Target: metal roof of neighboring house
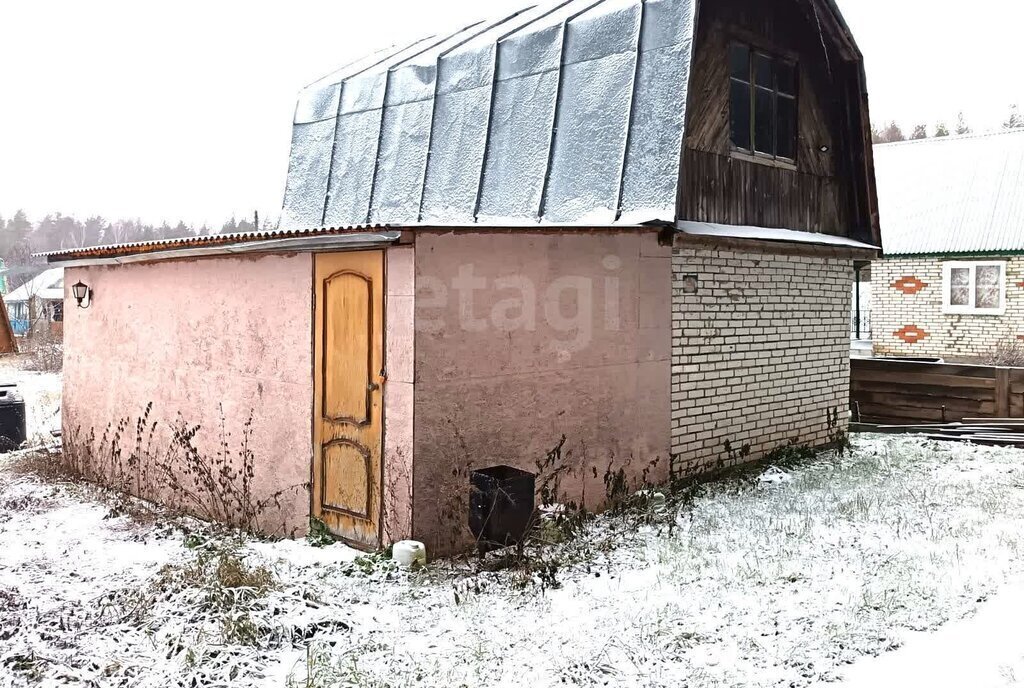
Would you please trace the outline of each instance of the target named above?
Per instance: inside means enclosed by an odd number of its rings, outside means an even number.
[[[884,255],[980,253],[1024,251],[1024,128],[1001,133],[937,138],[874,146],[874,155],[882,228]]]
[[[363,223],[520,225],[529,223],[610,225],[675,220],[676,195],[694,24],[695,0],[563,0],[374,54],[315,82],[300,93],[294,119],[291,153],[281,226],[287,228]]]
[[[43,272],[3,297],[6,303],[28,301],[32,296],[45,300],[64,300],[64,290],[63,279],[64,271],[62,267],[49,268]]]

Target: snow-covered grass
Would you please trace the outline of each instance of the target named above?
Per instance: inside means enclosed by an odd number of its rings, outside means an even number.
[[[363,556],[345,547],[314,548],[303,542],[263,542],[218,534],[193,521],[169,521],[92,487],[48,481],[16,470],[12,458],[0,467],[0,680],[19,685],[42,681],[114,686],[447,686],[451,685],[804,686],[838,679],[853,661],[897,647],[903,638],[970,615],[991,595],[1024,572],[1019,551],[1024,541],[1024,452],[929,442],[915,437],[859,436],[849,456],[826,454],[809,461],[715,482],[672,496],[664,508],[593,519],[572,541],[537,553],[533,576],[516,569],[485,572],[477,562],[438,562],[418,572],[401,571],[379,556]]]
[[[62,384],[61,372],[40,372],[27,369],[28,356],[23,355],[7,355],[0,358],[0,384],[16,384],[26,403],[26,422],[29,445],[47,444],[53,441],[51,431],[60,429],[60,411]]]

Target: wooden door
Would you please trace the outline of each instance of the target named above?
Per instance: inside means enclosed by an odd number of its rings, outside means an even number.
[[[377,548],[380,544],[382,466],[381,462],[383,375],[383,253],[379,251],[320,254],[315,255],[314,360],[314,416],[313,515],[323,521],[334,534],[355,545],[365,548]]]

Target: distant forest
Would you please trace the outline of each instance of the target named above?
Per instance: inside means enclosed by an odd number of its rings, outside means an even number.
[[[233,217],[219,228],[211,228],[205,225],[198,227],[179,221],[175,226],[165,223],[158,225],[149,224],[136,220],[122,220],[110,221],[98,216],[81,220],[72,216],[54,213],[33,221],[20,209],[10,218],[0,217],[0,256],[5,261],[8,290],[16,288],[36,275],[44,268],[46,262],[31,255],[35,253],[108,244],[178,238],[216,233],[229,233],[255,231],[258,218],[237,220]],[[261,229],[272,229],[273,225],[267,220],[263,220]]]
[[[908,136],[896,121],[891,121],[882,125],[873,125],[871,129],[872,140],[875,144],[899,142],[909,140],[919,140],[931,137],[938,138],[951,136],[951,128],[944,122],[938,122],[930,132],[927,123],[916,124]],[[1006,130],[1024,127],[1024,116],[1020,111],[1019,106],[1015,104],[1010,106],[1007,119],[1003,122],[1002,127]],[[968,123],[963,113],[960,113],[952,132],[958,135],[965,135],[973,133],[973,129]]]

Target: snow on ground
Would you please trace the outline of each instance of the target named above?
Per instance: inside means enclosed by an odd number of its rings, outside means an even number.
[[[1015,450],[932,443],[913,437],[861,436],[852,456],[823,455],[812,462],[764,470],[762,480],[732,479],[703,486],[687,497],[674,496],[662,512],[597,518],[571,541],[535,555],[533,572],[479,572],[471,562],[439,562],[420,572],[400,571],[378,556],[366,557],[339,545],[318,549],[304,542],[234,541],[192,521],[174,521],[95,488],[43,479],[17,469],[17,456],[0,462],[0,685],[71,684],[110,686],[423,686],[602,685],[629,686],[808,686],[849,676],[849,686],[878,686],[898,674],[900,685],[943,685],[917,677],[948,674],[941,669],[978,647],[972,676],[989,678],[958,685],[1013,685],[1022,668],[1013,640],[1024,598],[1020,553],[1024,538],[1024,454]]]
[[[1024,642],[1020,634],[1024,612],[1024,581],[1018,580],[983,603],[976,615],[949,623],[933,633],[909,632],[904,635],[905,645],[892,652],[858,662],[844,672],[841,688],[903,688],[907,686],[927,686],[931,688],[1002,688],[1024,684]]]
[[[26,369],[27,356],[7,355],[0,358],[0,384],[16,384],[26,403],[26,420],[29,443],[35,445],[52,442],[51,430],[60,429],[61,373],[39,372]]]

